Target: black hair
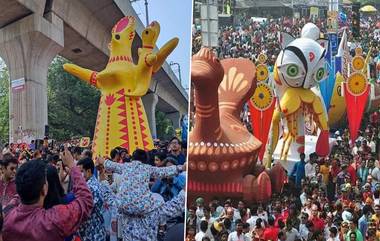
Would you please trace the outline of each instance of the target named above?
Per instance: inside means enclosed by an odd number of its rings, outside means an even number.
[[[18,162],[17,159],[13,154],[9,153],[5,153],[3,156],[3,161],[2,159],[1,165],[6,168],[10,163],[16,164],[17,166]]]
[[[225,218],[223,222],[226,229],[230,229],[230,228],[232,224],[232,223],[230,219],[226,218],[226,220]]]
[[[255,223],[256,227],[257,228],[261,228],[262,226],[262,222],[264,221],[260,218],[259,217],[256,221],[256,225]]]
[[[243,225],[243,223],[241,219],[237,219],[235,222],[236,227],[238,225]]]
[[[47,162],[50,163],[57,163],[59,160],[59,155],[55,154],[53,155],[48,155],[47,158]]]
[[[201,231],[206,232],[208,228],[208,222],[204,220],[202,221],[201,221],[200,225],[200,229]]]
[[[250,224],[248,223],[243,223],[243,229],[245,229],[250,228]]]
[[[282,219],[279,219],[278,222],[278,226],[281,228],[279,229],[283,229],[285,226],[285,225]]]
[[[175,136],[171,138],[169,142],[170,144],[173,140],[177,140],[180,145],[181,145],[181,142],[179,138]]]
[[[110,155],[111,159],[113,159],[117,156],[115,155],[120,155],[120,153],[119,149],[115,148],[112,150],[111,149]]]
[[[164,166],[168,165],[166,164],[168,163],[172,163],[174,165],[178,165],[178,163],[177,159],[170,155],[166,157],[164,161]]]
[[[285,232],[284,231],[280,231],[278,234],[278,237],[279,239],[285,236]]]
[[[120,154],[124,152],[128,154],[129,154],[129,153],[128,149],[120,147],[119,148],[119,152]]]
[[[318,237],[321,235],[323,235],[323,232],[320,230],[316,230],[313,234],[312,239],[318,240]]]
[[[16,180],[15,178],[16,188],[17,192],[20,197],[22,203],[28,205],[37,203],[44,185],[46,182],[46,163],[41,160],[32,160],[20,166],[16,173]]]
[[[88,158],[92,159],[92,155],[93,155],[92,151],[88,149],[85,149],[83,152],[84,157],[88,157]]]
[[[132,156],[132,160],[136,160],[142,162],[142,163],[146,163],[147,162],[147,158],[148,158],[147,154],[144,150],[140,149],[136,149],[133,153]]]
[[[56,205],[64,203],[62,201],[62,200],[64,196],[64,190],[60,182],[57,170],[54,166],[48,164],[47,167],[47,173],[48,191],[47,195],[45,198],[43,206],[46,210]]]
[[[71,151],[72,151],[72,154],[76,154],[81,155],[82,150],[81,149],[79,146],[74,146],[76,147],[73,147]]]
[[[372,207],[367,205],[363,206],[363,207],[362,211],[364,215],[368,215],[371,211],[372,213]]]
[[[333,233],[335,237],[337,235],[338,231],[336,227],[332,227],[329,229],[330,233]]]
[[[274,218],[271,216],[269,216],[268,219],[268,223],[270,226],[274,226],[275,222]]]
[[[91,158],[85,157],[87,158],[84,158],[78,161],[77,166],[82,166],[83,169],[87,171],[88,170],[90,170],[93,175],[94,171],[95,165]]]
[[[211,212],[211,210],[209,206],[206,206],[202,209],[207,212]]]
[[[162,151],[159,151],[155,153],[154,156],[155,157],[159,158],[161,161],[164,161],[167,156],[166,152]]]

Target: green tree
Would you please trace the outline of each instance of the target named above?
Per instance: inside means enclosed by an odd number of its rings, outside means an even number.
[[[50,133],[49,137],[58,140],[67,140],[73,137],[88,136],[92,138],[93,136],[96,120],[100,96],[100,92],[98,90],[68,73],[63,70],[63,64],[70,62],[59,55],[52,62],[49,68],[48,75],[48,120]]]
[[[174,136],[175,135],[175,131],[171,122],[165,115],[164,113],[160,111],[156,111],[156,124],[157,136],[158,138],[163,140],[167,140]]]
[[[6,66],[2,61],[0,58],[0,139],[1,143],[5,143],[8,142],[9,138],[9,84],[9,74],[8,70]]]

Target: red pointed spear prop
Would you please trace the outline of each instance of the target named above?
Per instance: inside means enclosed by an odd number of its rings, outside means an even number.
[[[259,83],[256,89],[254,94],[251,98],[249,102],[249,107],[251,115],[251,119],[253,131],[254,136],[259,139],[262,143],[258,158],[262,162],[265,150],[265,149],[268,138],[270,128],[274,110],[276,101],[276,98],[274,97],[274,93],[271,87],[264,83]]]
[[[351,138],[351,142],[354,143],[358,135],[358,133],[361,123],[361,121],[367,101],[369,94],[370,89],[368,84],[364,75],[358,72],[351,75],[346,83],[343,83],[344,89],[344,93],[347,110],[347,116],[349,124],[349,129]]]

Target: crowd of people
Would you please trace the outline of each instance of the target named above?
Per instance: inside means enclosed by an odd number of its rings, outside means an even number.
[[[187,202],[186,241],[261,241],[266,240],[299,241],[371,241],[380,240],[380,166],[379,159],[380,137],[380,113],[365,114],[359,137],[351,144],[348,128],[331,131],[331,135],[336,141],[328,157],[318,157],[314,152],[308,156],[302,153],[299,161],[287,174],[281,193],[275,193],[267,203],[247,203],[242,199],[201,197]],[[272,72],[276,58],[281,50],[277,32],[284,31],[298,38],[304,24],[311,21],[306,17],[293,20],[285,17],[280,19],[269,19],[260,23],[252,21],[249,17],[244,17],[234,26],[221,26],[219,33],[219,47],[214,49],[220,59],[243,57],[256,62],[259,54],[264,52],[268,57],[267,65]],[[379,15],[362,16],[361,23],[360,37],[354,39],[350,29],[351,23],[350,13],[337,35],[342,36],[343,29],[347,29],[351,55],[354,55],[354,46],[362,47],[364,55],[370,52],[369,65],[373,66],[380,53],[380,41],[374,38],[374,32],[379,21]],[[203,46],[200,31],[193,31],[193,55]],[[241,116],[248,129],[250,129],[249,110],[245,107]],[[322,33],[326,34],[326,19],[320,18],[313,22],[320,27]],[[371,74],[372,79],[380,73]]]
[[[295,37],[300,37],[301,29],[306,23],[311,22],[311,18],[305,17],[298,19],[293,19],[285,17],[274,19],[268,19],[261,22],[253,21],[249,16],[239,17],[238,24],[233,26],[221,26],[219,30],[219,41],[218,46],[215,50],[220,59],[227,58],[236,58],[241,57],[250,59],[256,63],[258,55],[262,53],[266,54],[268,58],[267,63],[270,70],[272,70],[276,59],[281,50],[278,32],[285,32],[290,34]],[[380,39],[375,37],[375,30],[378,29],[380,19],[378,15],[371,15],[367,16],[363,15],[361,19],[360,37],[354,38],[350,29],[352,19],[348,17],[345,22],[340,25],[341,27],[338,32],[338,36],[341,37],[344,29],[348,29],[348,41],[350,44],[351,55],[355,55],[354,48],[358,46],[353,43],[358,43],[362,49],[365,56],[371,48],[369,64],[374,65],[376,59],[380,53]],[[193,32],[192,51],[193,54],[197,53],[202,46],[201,31],[195,28]],[[317,18],[314,22],[320,29],[324,36],[322,37],[327,37],[326,23],[326,19],[322,18]],[[352,14],[347,10],[347,17]]]
[[[137,149],[131,153],[126,149],[119,147],[112,150],[107,158],[93,157],[90,149],[81,148],[73,143],[61,145],[48,145],[48,141],[37,147],[34,142],[27,145],[6,144],[3,150],[1,157],[0,195],[2,207],[1,238],[6,241],[35,240],[116,241],[120,240],[127,241],[144,240],[148,241],[161,240],[177,240],[178,234],[183,237],[186,183],[186,143],[182,144],[180,139],[174,137],[169,141],[155,141],[155,149],[148,151]]]
[[[338,241],[349,241],[380,240],[380,165],[379,161],[380,135],[380,112],[373,112],[354,143],[350,142],[348,129],[338,130],[333,134],[336,140],[328,157],[320,158],[313,152],[308,158],[302,153],[299,161],[288,174],[282,193],[274,194],[269,203],[246,203],[242,200],[235,200],[228,198],[221,200],[215,198],[206,203],[202,197],[188,202],[187,231],[187,240],[229,240],[260,241],[264,240],[309,241],[319,240]]]

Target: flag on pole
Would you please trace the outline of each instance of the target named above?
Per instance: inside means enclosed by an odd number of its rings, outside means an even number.
[[[350,63],[349,51],[348,47],[348,43],[346,30],[344,30],[339,46],[337,55],[336,56],[336,62],[338,62],[340,69],[338,68],[335,70],[341,72],[344,79],[345,80],[347,80],[348,76],[348,67]]]

